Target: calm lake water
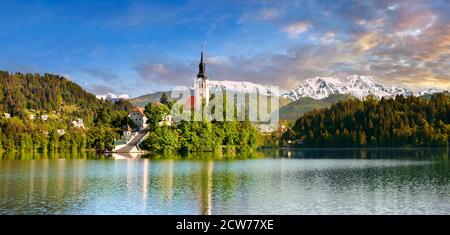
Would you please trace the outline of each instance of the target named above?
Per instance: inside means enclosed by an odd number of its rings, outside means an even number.
[[[43,155],[33,154],[3,156],[0,162],[0,214],[450,214],[450,176],[448,150],[436,149],[400,149],[352,150],[333,149],[329,150],[269,150],[231,159],[213,155],[190,156],[186,159],[176,156],[168,156],[146,159],[128,159],[120,160],[111,157],[86,154]]]

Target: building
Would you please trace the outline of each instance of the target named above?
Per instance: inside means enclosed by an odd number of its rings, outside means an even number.
[[[4,117],[7,119],[12,117],[11,116],[9,113],[4,113]]]
[[[147,118],[144,113],[144,108],[142,107],[136,107],[130,112],[128,116],[136,125],[136,131],[139,131],[146,128],[147,126]]]
[[[270,123],[271,124],[261,123],[254,123],[255,128],[260,131],[260,132],[264,134],[265,133],[272,133],[272,132],[276,131],[276,126],[274,124]]]
[[[49,115],[42,115],[41,118],[43,121],[47,121],[49,117],[47,116]]]
[[[205,107],[207,107],[209,103],[209,82],[208,78],[206,74],[206,64],[204,63],[203,56],[203,49],[201,52],[201,56],[199,66],[199,71],[194,81],[194,94],[196,103],[195,104],[195,108],[198,110],[202,109],[202,105],[204,101]],[[196,102],[199,101],[198,103]]]
[[[79,128],[83,128],[84,130],[84,123],[82,119],[78,118],[77,120],[72,121],[72,124],[75,126],[73,127]]]
[[[165,116],[164,116],[162,120],[157,124],[160,126],[171,126],[173,121],[172,119],[172,115],[167,115]]]
[[[131,139],[132,135],[132,131],[131,127],[127,124],[122,127],[123,135],[123,139],[127,140],[130,139]]]
[[[194,90],[191,90],[191,94],[184,105],[188,110],[194,111],[198,111],[202,108],[201,104],[204,102],[206,108],[209,104],[209,99],[210,95],[209,84],[208,76],[206,74],[206,64],[203,59],[203,51],[201,51],[201,56],[199,66],[199,70],[196,78],[194,78]]]

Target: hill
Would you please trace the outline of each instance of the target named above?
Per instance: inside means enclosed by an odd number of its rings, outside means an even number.
[[[112,102],[100,100],[77,84],[59,75],[45,74],[33,74],[9,73],[5,71],[0,71],[0,110],[1,114],[0,123],[0,152],[5,151],[10,152],[19,151],[74,151],[86,149],[103,150],[110,147],[112,140],[118,136],[121,126],[127,122],[127,115],[132,106],[127,100]]]
[[[61,107],[67,105],[74,105],[84,109],[97,105],[98,101],[93,94],[88,93],[85,91],[78,85],[60,76],[56,75],[46,74],[42,76],[38,74],[33,74],[9,73],[4,71],[0,71],[0,90],[2,91],[0,94],[0,111],[9,113],[12,115],[21,115],[25,109],[52,110],[57,110]]]
[[[171,95],[171,92],[169,91],[164,91],[160,92],[157,92],[140,96],[135,98],[129,99],[129,100],[133,105],[143,107],[149,103],[151,102],[155,102],[159,101],[162,94],[165,93],[170,99]]]
[[[373,146],[402,147],[443,147],[448,146],[450,131],[450,97],[439,92],[430,98],[412,96],[380,99],[369,98],[365,100],[351,99],[334,104],[328,108],[307,112],[298,119],[292,129],[284,135],[285,140],[302,140],[305,146],[320,147],[350,147]]]
[[[286,120],[291,121],[295,120],[305,113],[316,109],[329,108],[332,104],[342,100],[347,100],[354,97],[346,94],[338,94],[336,95],[332,95],[323,99],[318,100],[308,97],[302,97],[295,101],[289,103],[283,106],[280,105],[280,120]]]
[[[54,111],[60,112],[65,110],[67,111],[84,110],[92,111],[101,106],[103,102],[77,84],[59,75],[47,74],[42,75],[35,73],[36,74],[9,73],[5,71],[0,71],[0,112],[4,112],[9,113],[13,116],[21,116],[29,110]],[[122,100],[121,102],[116,102],[112,103],[112,109],[128,109],[132,106],[126,101]]]

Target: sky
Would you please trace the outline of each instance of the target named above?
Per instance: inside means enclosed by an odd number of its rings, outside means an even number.
[[[165,91],[179,85],[191,85],[198,68],[200,49],[203,44],[209,79],[216,80],[247,81],[267,85],[276,85],[286,89],[293,88],[307,78],[318,76],[333,76],[344,77],[351,74],[368,75],[388,85],[396,85],[415,90],[429,88],[450,89],[450,0],[377,0],[369,1],[333,0],[269,1],[261,0],[233,1],[198,1],[104,1],[70,0],[22,1],[0,0],[0,69],[12,72],[51,73],[60,74],[77,83],[87,90],[96,94],[111,92],[119,94],[129,94],[134,97],[158,91]]]

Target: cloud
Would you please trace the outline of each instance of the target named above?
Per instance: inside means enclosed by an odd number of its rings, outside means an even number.
[[[210,57],[206,57],[206,63],[207,63],[211,65],[230,65],[231,63],[230,59],[226,57],[220,56],[214,56]]]
[[[120,11],[111,13],[106,19],[102,19],[105,28],[110,28],[125,27],[123,28],[136,27],[149,26],[158,24],[173,23],[177,22],[176,11],[179,11],[181,9],[170,9],[159,6],[158,4],[153,2],[137,1],[132,1],[130,5],[126,6],[125,8]]]
[[[335,33],[333,32],[326,32],[320,39],[321,43],[327,45],[337,42],[337,40],[335,38]]]
[[[280,11],[278,9],[272,8],[264,8],[260,10],[259,14],[256,18],[260,20],[271,20],[276,18],[280,15]]]
[[[401,83],[405,85],[407,87],[414,90],[422,90],[425,88],[433,88],[445,90],[450,90],[450,80],[447,78],[437,77],[432,74],[425,73],[421,73],[414,77],[405,77],[397,78],[396,81]]]
[[[416,59],[424,61],[435,61],[439,60],[445,56],[450,54],[450,26],[448,22],[443,24],[443,22],[428,29],[421,34],[419,39],[413,39],[411,38],[406,41],[415,46],[416,50]]]
[[[357,45],[358,49],[362,52],[369,50],[375,47],[382,42],[383,42],[383,39],[381,39],[380,35],[374,32],[366,32],[368,33],[363,33],[357,36]]]
[[[302,22],[298,22],[292,23],[283,28],[283,31],[287,33],[289,38],[299,38],[300,35],[305,32],[309,30],[312,26],[309,22],[305,22],[301,21]]]
[[[420,89],[433,86],[437,88],[450,89],[450,18],[444,9],[448,9],[448,2],[432,3],[425,1],[413,0],[407,4],[401,1],[387,0],[367,1],[356,4],[333,4],[327,1],[301,5],[309,15],[291,14],[269,5],[246,14],[247,20],[268,21],[277,27],[290,38],[299,40],[277,44],[274,48],[239,56],[216,54],[210,54],[206,56],[207,72],[211,80],[221,80],[247,81],[264,84],[278,85],[284,88],[291,88],[308,77],[357,74],[369,75],[384,83],[403,86],[413,89]],[[135,69],[143,81],[153,84],[180,85],[191,85],[198,68],[198,61],[184,61],[172,59],[162,63],[154,61],[138,64]],[[308,38],[299,38],[308,32]],[[326,9],[327,17],[323,16]],[[292,7],[291,11],[298,10]]]
[[[357,24],[364,27],[366,31],[378,31],[376,32],[382,31],[385,26],[386,22],[386,18],[381,17],[379,18],[378,18],[370,20],[361,19],[356,22],[356,24]]]
[[[400,7],[397,11],[395,15],[393,15],[392,21],[393,25],[393,29],[397,32],[413,31],[419,29],[423,29],[430,26],[436,18],[432,11],[426,8],[419,7],[415,6],[405,6]]]
[[[100,68],[84,68],[80,70],[85,73],[87,75],[91,77],[96,79],[100,79],[104,81],[115,81],[119,79],[119,77],[115,74],[111,72],[106,69]]]
[[[395,10],[399,7],[399,4],[392,4],[394,5],[390,5],[388,8],[388,10],[394,11]]]
[[[197,65],[193,64],[178,62],[162,63],[160,62],[156,63],[151,60],[137,65],[134,69],[140,78],[143,83],[147,84],[158,85],[167,86],[188,85],[192,85],[195,74],[195,70],[197,69]]]
[[[167,75],[169,72],[166,65],[162,64],[152,64],[154,65],[149,65],[149,67],[147,69],[148,71],[161,76]]]
[[[102,95],[108,93],[117,93],[116,89],[107,85],[101,84],[94,84],[89,86],[88,86],[87,90],[92,93],[98,95]]]

